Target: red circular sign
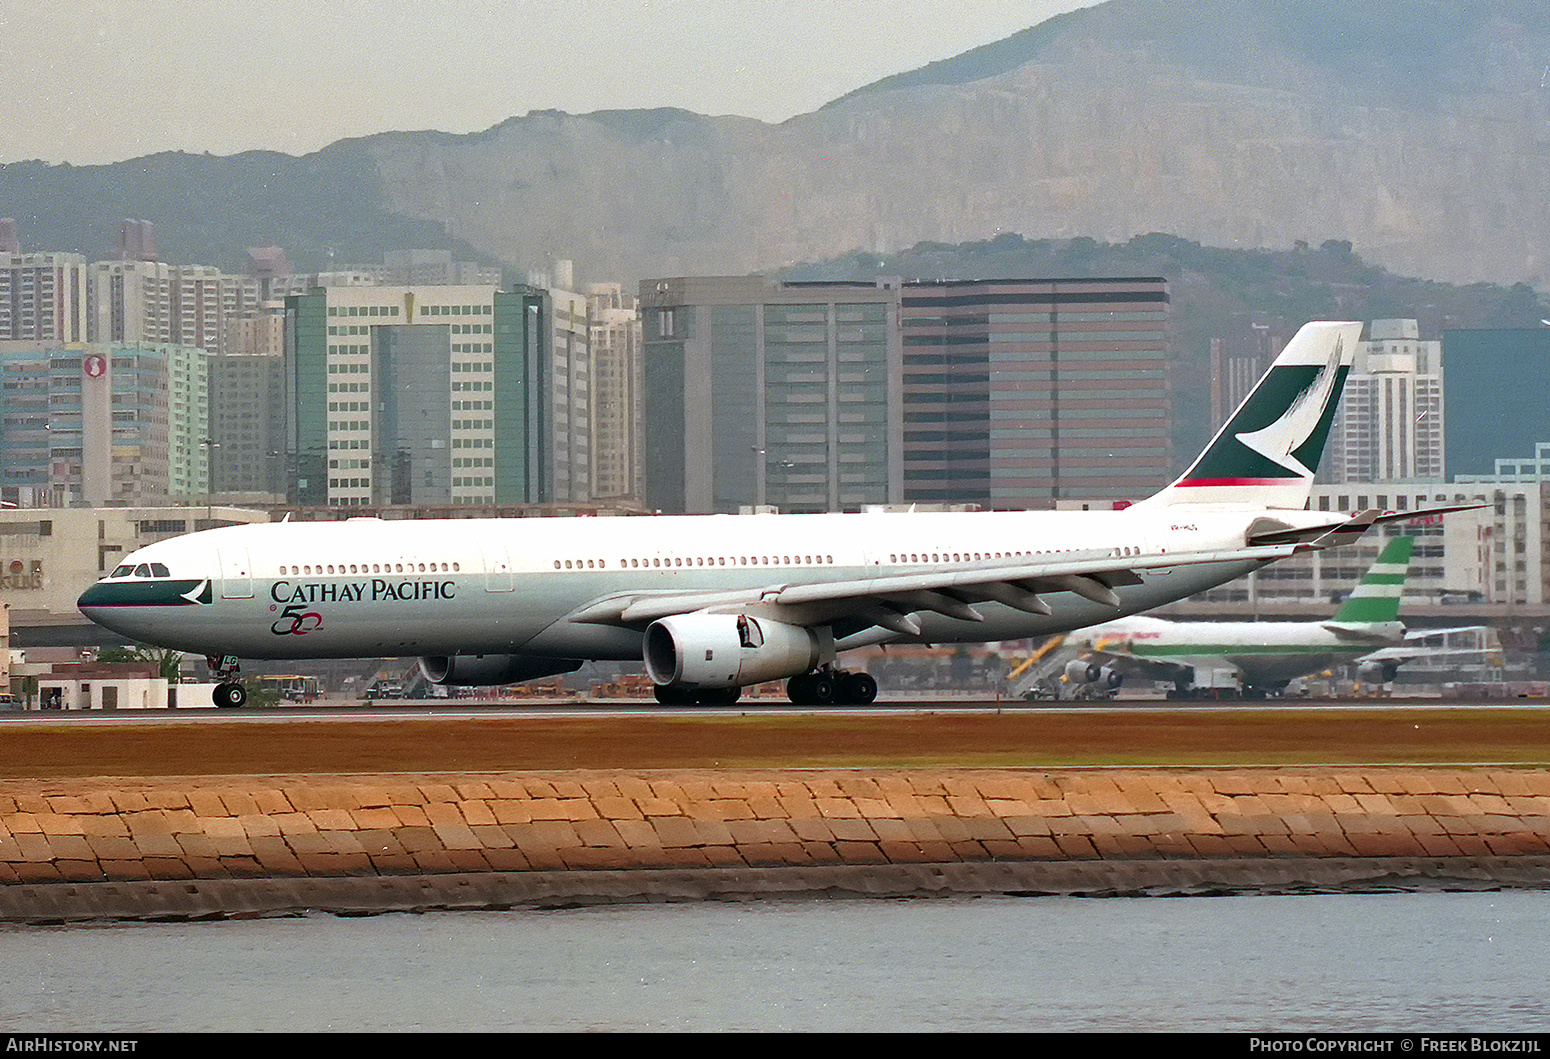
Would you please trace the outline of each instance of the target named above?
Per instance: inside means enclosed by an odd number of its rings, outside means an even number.
[[[101,377],[107,369],[107,364],[104,357],[95,354],[84,357],[83,366],[84,373],[91,378]]]

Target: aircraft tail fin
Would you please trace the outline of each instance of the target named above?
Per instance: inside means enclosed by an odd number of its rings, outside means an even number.
[[[1400,536],[1390,541],[1356,587],[1333,617],[1334,623],[1392,623],[1397,621],[1400,603],[1414,546],[1414,537]]]
[[[1360,322],[1310,322],[1301,327],[1245,400],[1182,477],[1138,506],[1163,506],[1205,504],[1252,504],[1272,508],[1301,509],[1305,506],[1363,327]]]

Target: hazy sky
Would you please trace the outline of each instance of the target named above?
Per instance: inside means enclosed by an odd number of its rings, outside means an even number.
[[[83,164],[115,161],[168,149],[226,154],[259,147],[303,155],[343,137],[410,128],[469,133],[537,108],[582,113],[599,109],[673,106],[707,114],[736,114],[776,122],[803,113],[864,84],[987,44],[1093,0],[976,0],[961,6],[926,0],[390,0],[0,0],[0,68],[6,81],[5,120],[0,121],[0,162],[37,158]]]

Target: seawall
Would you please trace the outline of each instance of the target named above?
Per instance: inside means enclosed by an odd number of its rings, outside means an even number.
[[[0,781],[0,920],[27,921],[280,914],[313,909],[346,913],[429,908],[475,908],[790,895],[1137,894],[1550,885],[1550,769],[1479,767],[1067,769],[646,770],[483,774],[225,777]]]

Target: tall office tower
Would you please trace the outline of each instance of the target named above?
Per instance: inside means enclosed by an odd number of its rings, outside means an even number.
[[[20,252],[20,248],[16,224],[14,218],[0,218],[0,254],[16,254]]]
[[[284,304],[270,304],[254,316],[227,321],[224,351],[210,359],[209,446],[211,484],[215,494],[258,493],[283,497],[286,492],[284,359]]]
[[[547,292],[523,287],[507,293],[490,286],[323,287],[286,298],[287,477],[296,503],[333,506],[534,503],[554,498],[549,458],[553,449],[547,371],[554,353]]]
[[[900,322],[903,335],[903,500],[973,505],[999,509],[1051,507],[1063,500],[1122,501],[1140,499],[1167,483],[1171,461],[1171,422],[1167,354],[1168,287],[1164,278],[907,282],[902,288]]]
[[[169,497],[192,497],[204,494],[205,409],[201,350],[174,346],[119,347],[103,344],[16,343],[0,349],[0,373],[4,379],[0,411],[0,482],[8,501],[28,506],[160,502]]]
[[[1453,380],[1444,397],[1447,469],[1455,476],[1492,474],[1496,460],[1534,451],[1538,442],[1550,440],[1550,405],[1544,398],[1544,380],[1550,376],[1550,327],[1526,329],[1445,330],[1442,340],[1442,361],[1448,377]]]
[[[643,478],[641,376],[641,328],[636,296],[625,294],[619,284],[591,284],[587,289],[591,357],[592,491],[595,498],[641,499]]]
[[[1280,316],[1257,314],[1236,314],[1229,319],[1223,333],[1210,338],[1211,393],[1211,427],[1213,432],[1223,424],[1249,394],[1294,332]]]
[[[43,341],[69,344],[84,342],[88,337],[87,263],[82,255],[70,253],[0,253],[0,341]]]
[[[1318,480],[1329,484],[1444,479],[1443,377],[1441,367],[1441,342],[1421,340],[1417,321],[1412,319],[1372,320],[1368,338],[1358,348],[1331,431]]]
[[[646,500],[648,506],[672,513],[734,512],[747,505],[773,505],[790,512],[840,510],[898,501],[903,493],[897,430],[901,358],[898,280],[869,283],[784,283],[752,276],[643,280],[640,289],[644,350]]]
[[[133,261],[152,262],[158,260],[155,244],[154,224],[148,220],[126,219],[121,221],[118,239],[118,259],[122,261]]]

